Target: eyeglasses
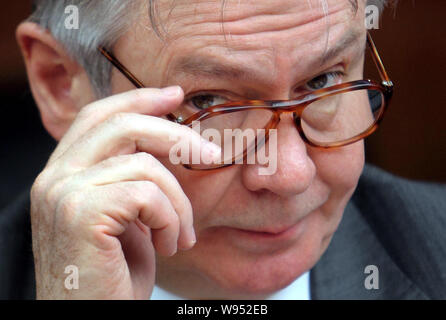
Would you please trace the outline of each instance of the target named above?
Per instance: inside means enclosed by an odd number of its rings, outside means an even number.
[[[248,154],[255,152],[268,141],[272,129],[277,129],[282,114],[292,113],[294,123],[303,141],[313,147],[326,149],[331,148],[338,148],[356,142],[369,136],[376,130],[384,115],[393,93],[393,83],[389,78],[375,45],[370,34],[367,31],[367,41],[372,57],[381,79],[380,83],[367,79],[347,82],[316,90],[306,93],[293,100],[251,100],[232,102],[217,105],[200,110],[191,106],[181,106],[175,112],[165,115],[168,120],[191,127],[198,121],[201,133],[211,130],[222,138],[229,132],[237,131],[228,141],[211,141],[220,147],[222,156],[220,161],[209,164],[183,164],[186,168],[196,170],[208,170],[220,168],[239,163],[247,158]],[[103,47],[98,47],[99,51],[131,82],[138,88],[146,87],[109,51]],[[250,130],[246,130],[251,128],[251,132],[260,132],[263,134],[239,134]],[[234,145],[243,146],[234,152]]]

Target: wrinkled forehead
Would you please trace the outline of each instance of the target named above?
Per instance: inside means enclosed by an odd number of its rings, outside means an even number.
[[[285,30],[293,40],[298,36],[304,40],[314,40],[326,36],[331,28],[349,25],[358,27],[362,26],[359,16],[365,1],[359,0],[226,0],[154,0],[149,2],[149,11],[152,25],[157,33],[162,37],[173,40],[185,37],[202,37],[220,35],[220,40],[225,42],[232,41],[232,45],[237,45],[237,40],[242,40],[245,45],[257,41],[261,42],[259,35],[271,33],[279,33],[284,30],[281,40],[289,40],[285,34]]]
[[[153,0],[147,10],[152,14],[151,24],[145,11],[143,25],[145,29],[135,29],[136,42],[129,36],[126,41],[131,42],[132,50],[126,50],[125,55],[131,61],[145,61],[139,67],[144,70],[151,70],[151,74],[160,75],[163,84],[172,82],[172,77],[182,73],[189,74],[193,71],[197,74],[200,69],[204,75],[223,74],[222,71],[236,74],[248,68],[255,69],[242,74],[255,76],[255,78],[267,78],[277,84],[294,79],[298,73],[303,75],[325,63],[329,64],[329,59],[338,56],[341,51],[344,56],[349,55],[351,60],[360,55],[365,43],[364,4],[365,0],[358,0],[358,6],[350,0],[181,0]],[[160,37],[155,37],[151,29],[153,24],[157,27]],[[349,48],[349,53],[345,52],[344,48]],[[143,31],[149,29],[149,35]]]

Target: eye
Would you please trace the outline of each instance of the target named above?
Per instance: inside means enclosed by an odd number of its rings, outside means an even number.
[[[313,91],[325,88],[341,83],[344,76],[344,72],[340,71],[335,71],[331,72],[328,72],[320,75],[307,82],[304,87],[307,90]]]
[[[196,108],[200,109],[204,109],[218,105],[228,102],[228,100],[222,97],[217,95],[207,94],[201,94],[192,97],[188,99],[191,105]]]

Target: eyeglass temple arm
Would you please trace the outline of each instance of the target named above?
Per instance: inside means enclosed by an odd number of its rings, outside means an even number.
[[[370,33],[368,31],[367,33],[367,41],[372,51],[372,57],[378,69],[381,78],[383,82],[382,83],[384,86],[390,89],[394,86],[388,75],[386,71],[381,58],[378,52]]]
[[[120,63],[116,57],[113,54],[103,47],[99,47],[98,49],[104,57],[111,62],[128,80],[132,82],[133,85],[138,88],[143,88],[145,87],[128,69]]]
[[[102,55],[118,69],[136,88],[145,88],[144,84],[133,75],[125,66],[121,64],[117,58],[109,51],[103,47],[99,45],[98,49]],[[170,120],[176,122],[180,122],[178,118],[177,118],[174,114],[170,113],[165,116]]]

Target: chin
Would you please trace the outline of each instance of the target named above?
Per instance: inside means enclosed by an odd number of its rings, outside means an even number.
[[[223,289],[222,291],[226,293],[227,297],[250,298],[259,298],[273,293],[288,286],[300,276],[310,269],[317,261],[319,257],[313,254],[314,250],[310,248],[306,251],[297,248],[274,256],[246,259],[250,261],[234,263],[234,268],[222,270],[214,275],[217,286]]]
[[[172,290],[182,281],[188,285],[181,290],[191,298],[222,299],[262,299],[271,294],[286,287],[315,265],[327,247],[334,232],[332,223],[327,223],[326,217],[316,210],[304,219],[301,231],[297,230],[295,235],[284,235],[285,239],[270,239],[259,245],[259,249],[255,251],[252,247],[253,240],[250,235],[246,237],[242,236],[235,241],[229,241],[228,233],[224,230],[209,232],[205,235],[201,234],[197,243],[194,248],[166,260],[156,270],[168,271],[159,279],[169,283]],[[338,220],[335,214],[330,217]],[[184,277],[189,278],[185,282]]]
[[[295,244],[282,250],[262,254],[256,253],[248,253],[239,249],[237,250],[229,246],[217,249],[218,255],[209,256],[206,263],[195,267],[201,267],[203,273],[221,295],[214,298],[249,299],[262,298],[277,291],[286,287],[315,265],[327,247],[331,235],[321,237],[321,233],[314,232],[313,228],[307,228]]]

